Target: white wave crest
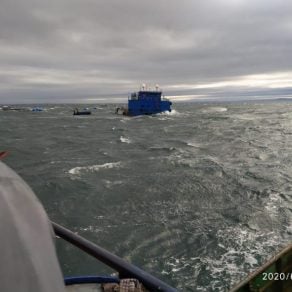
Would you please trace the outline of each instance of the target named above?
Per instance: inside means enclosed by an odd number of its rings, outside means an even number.
[[[228,109],[225,107],[208,107],[210,108],[203,109],[202,112],[205,113],[211,113],[222,112],[226,112]]]
[[[253,231],[241,225],[237,226],[218,229],[217,236],[219,241],[218,245],[224,252],[216,257],[217,258],[207,256],[200,259],[202,263],[204,263],[208,266],[208,270],[211,271],[210,276],[213,280],[213,285],[222,288],[222,275],[227,275],[223,285],[228,285],[232,286],[241,279],[247,276],[248,273],[259,267],[263,260],[266,261],[270,257],[271,250],[276,250],[276,247],[281,244],[276,232],[267,232]]]
[[[187,146],[194,147],[194,148],[198,148],[202,147],[202,145],[198,143],[191,141],[189,142],[187,142]]]
[[[89,172],[98,171],[102,169],[107,169],[118,168],[121,166],[121,162],[114,162],[110,163],[107,163],[100,165],[85,166],[81,167],[76,167],[69,170],[68,173],[72,174],[74,175],[79,174],[84,171],[85,172]]]
[[[159,115],[173,116],[177,116],[182,114],[177,111],[173,109],[170,111],[172,112],[166,111],[159,113]]]
[[[130,144],[131,142],[132,141],[128,138],[126,138],[122,136],[121,135],[120,140],[123,144],[124,143]]]

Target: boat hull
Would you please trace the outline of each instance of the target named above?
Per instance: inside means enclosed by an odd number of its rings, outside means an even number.
[[[130,116],[149,115],[156,114],[164,112],[171,112],[171,108],[172,102],[162,97],[162,92],[160,91],[140,90],[142,91],[132,93],[128,100],[128,108],[121,107],[116,109],[116,113],[125,115]]]
[[[73,115],[91,115],[91,112],[89,111],[77,111],[79,112],[74,112]]]
[[[291,244],[274,256],[265,264],[259,269],[250,275],[236,286],[229,292],[281,292],[279,291],[287,292],[292,291],[292,244]]]
[[[172,103],[170,101],[166,100],[161,100],[159,95],[156,96],[152,97],[151,96],[143,99],[143,98],[135,100],[136,99],[130,100],[128,102],[128,115],[131,116],[144,115],[148,115],[155,114],[163,112],[171,112],[171,107]]]

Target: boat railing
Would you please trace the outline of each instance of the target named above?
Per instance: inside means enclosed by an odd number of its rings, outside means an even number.
[[[234,287],[229,292],[258,292],[260,291],[265,292],[292,291],[292,264],[291,266],[292,258],[292,243],[275,255],[257,270],[249,275],[249,276]]]
[[[63,239],[68,242],[82,250],[88,254],[94,257],[103,263],[117,271],[120,279],[127,278],[134,278],[138,280],[150,291],[156,291],[175,292],[179,291],[137,267],[127,262],[121,258],[115,255],[93,243],[80,236],[65,228],[53,222],[52,224],[55,234]]]

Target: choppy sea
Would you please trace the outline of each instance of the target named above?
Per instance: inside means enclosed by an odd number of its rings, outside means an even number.
[[[252,102],[250,103],[204,103],[174,104],[172,113],[151,116],[127,117],[114,115],[115,106],[111,104],[97,105],[90,116],[72,116],[73,105],[46,105],[43,112],[22,112],[0,111],[0,151],[7,150],[11,153],[3,160],[21,175],[32,188],[44,206],[51,219],[148,271],[182,291],[227,291],[250,272],[254,270],[292,240],[292,102]],[[112,271],[58,239],[56,243],[62,269],[65,275],[90,274],[105,274]]]

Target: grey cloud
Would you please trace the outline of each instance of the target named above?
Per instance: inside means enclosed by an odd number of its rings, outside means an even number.
[[[11,102],[31,97],[48,96],[65,99],[74,96],[124,93],[137,88],[141,82],[158,83],[168,88],[173,84],[196,84],[222,81],[253,74],[271,74],[275,72],[292,72],[292,61],[290,57],[292,44],[292,23],[291,19],[292,5],[287,1],[216,0],[192,1],[187,0],[177,1],[161,0],[157,1],[115,0],[104,1],[96,0],[71,0],[33,1],[1,0],[0,21],[0,82],[0,101],[9,95]],[[63,83],[57,82],[58,78],[65,79]],[[44,76],[41,83],[39,76]]]

